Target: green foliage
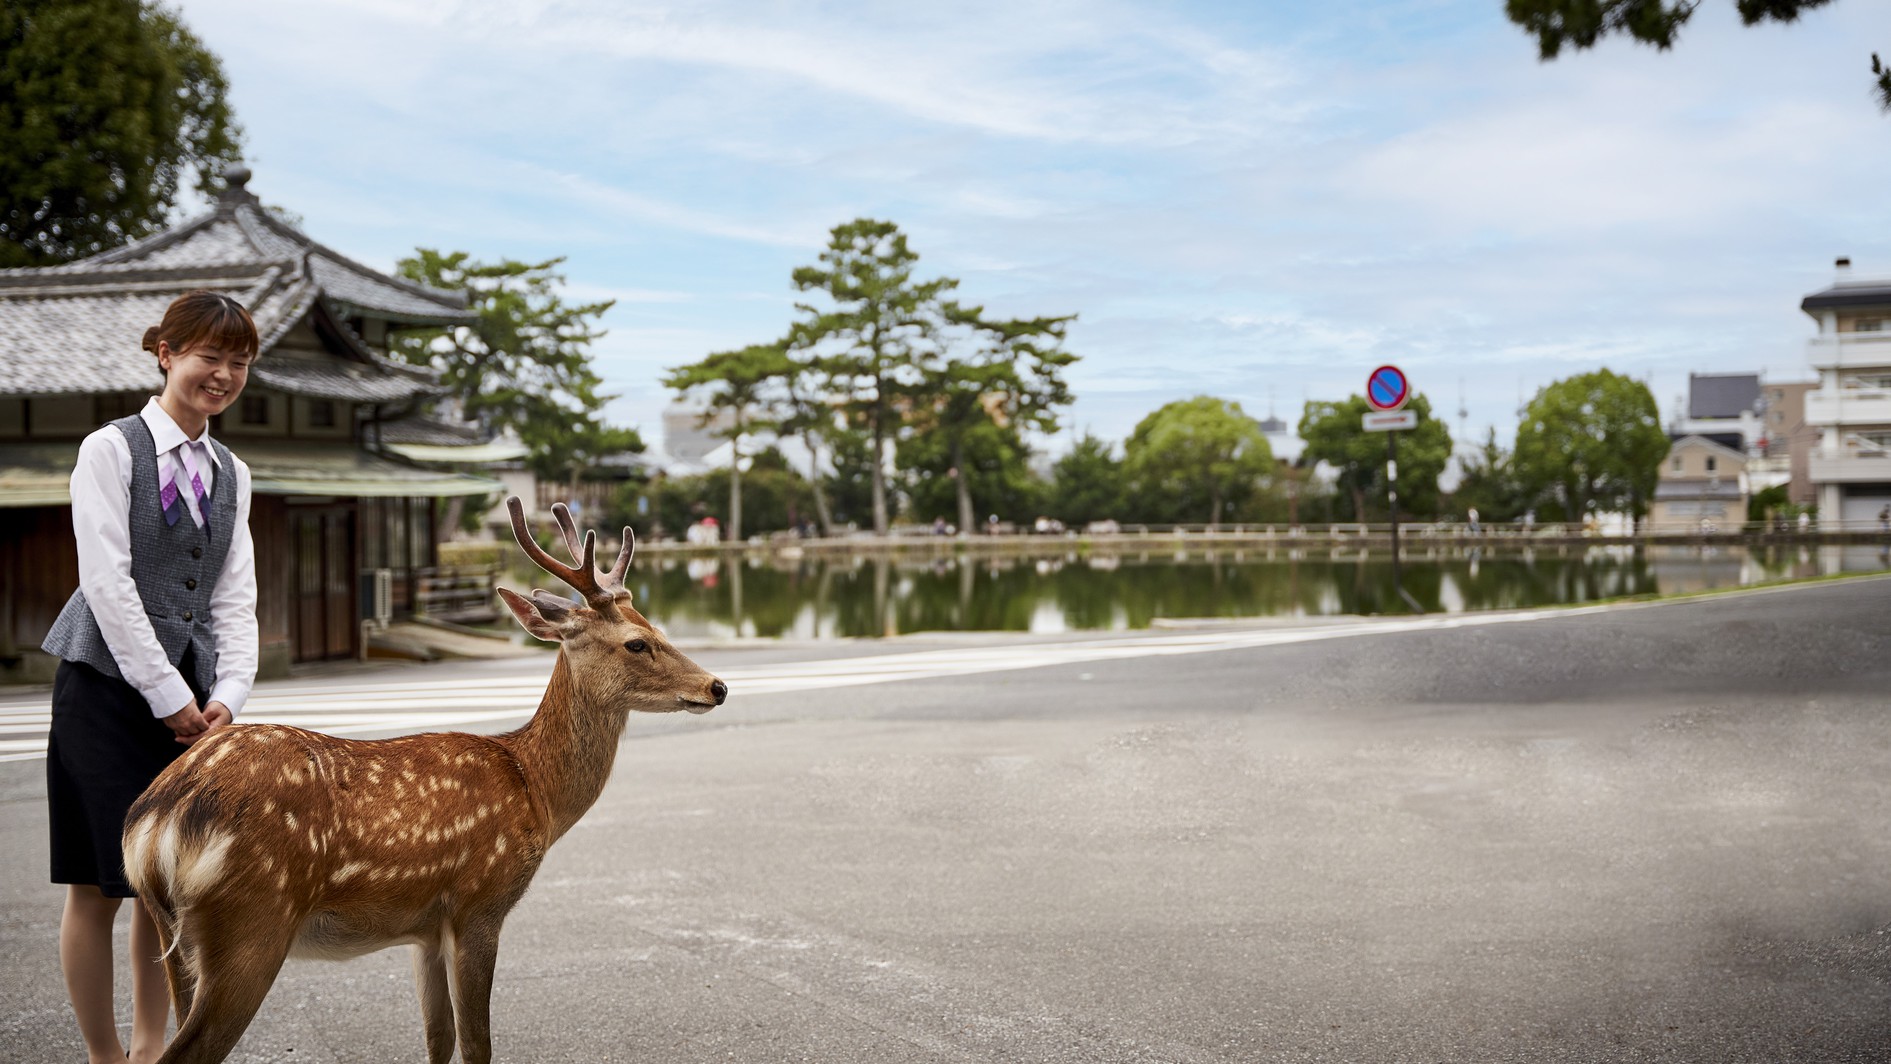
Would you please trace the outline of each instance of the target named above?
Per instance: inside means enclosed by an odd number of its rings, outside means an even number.
[[[757,427],[757,418],[770,382],[787,376],[791,368],[788,357],[782,345],[758,345],[712,354],[698,362],[670,369],[664,379],[665,386],[684,394],[695,393],[705,398],[705,424],[721,412],[729,414],[727,424],[715,434],[731,441],[731,464],[728,477],[730,495],[726,518],[727,536],[732,540],[743,539],[743,511],[741,438]]]
[[[1123,464],[1113,453],[1113,446],[1107,441],[1086,433],[1054,465],[1044,507],[1048,515],[1064,522],[1068,527],[1080,529],[1089,522],[1107,519],[1120,519],[1124,515],[1126,486]]]
[[[1560,380],[1540,390],[1527,408],[1519,426],[1513,462],[1525,490],[1560,505],[1564,519],[1575,521],[1594,511],[1624,511],[1639,517],[1645,513],[1670,443],[1660,424],[1655,399],[1643,383],[1605,369]]]
[[[611,396],[599,394],[602,381],[590,365],[589,344],[604,335],[595,322],[614,303],[567,304],[557,291],[565,278],[555,270],[563,258],[534,263],[506,260],[491,264],[476,262],[465,251],[446,254],[425,247],[396,265],[399,276],[435,287],[467,290],[478,319],[472,326],[406,330],[390,336],[389,351],[413,364],[432,367],[467,417],[516,432],[531,451],[530,464],[541,477],[577,476],[605,455],[645,449],[636,430],[612,427],[602,420],[602,408]]]
[[[1335,488],[1352,498],[1352,519],[1360,522],[1385,513],[1387,445],[1386,433],[1365,431],[1362,418],[1373,410],[1362,395],[1354,395],[1341,402],[1308,402],[1299,425],[1299,434],[1306,444],[1302,459],[1307,462],[1325,461],[1339,472]],[[1418,414],[1417,429],[1399,432],[1397,488],[1401,513],[1437,515],[1440,502],[1437,483],[1449,460],[1452,444],[1445,423],[1431,416],[1429,400],[1422,394],[1413,396],[1405,408]]]
[[[900,441],[895,454],[901,474],[899,483],[911,506],[910,518],[925,523],[941,517],[962,529],[977,530],[987,514],[996,513],[1001,519],[1027,523],[1037,515],[1045,489],[1028,468],[1030,451],[1014,427],[1001,427],[987,420],[951,436],[937,432],[917,432]],[[980,510],[968,516],[961,507],[964,500],[976,496]]]
[[[1498,445],[1493,427],[1474,458],[1465,461],[1459,485],[1453,496],[1453,503],[1460,516],[1473,508],[1479,511],[1481,521],[1487,523],[1517,521],[1530,506],[1529,495],[1514,469],[1510,454]]]
[[[832,438],[833,475],[828,478],[828,498],[835,524],[870,528],[874,515],[873,477],[877,467],[873,460],[871,444],[865,434],[858,432],[836,432]],[[899,515],[897,496],[885,499],[889,518]]]
[[[1789,486],[1784,483],[1767,487],[1749,497],[1747,518],[1748,522],[1763,522],[1774,516],[1786,517],[1791,508]],[[1796,517],[1796,512],[1789,515]]]
[[[970,529],[978,518],[973,500],[977,495],[984,511],[1020,514],[1020,487],[1030,478],[1022,469],[1028,455],[1019,430],[1056,431],[1056,409],[1071,401],[1062,373],[1077,357],[1061,349],[1071,317],[1000,321],[985,319],[982,309],[946,304],[943,309],[951,328],[940,334],[940,357],[923,361],[914,420],[919,431],[910,442],[914,454],[942,451],[955,500],[957,524]]]
[[[680,537],[688,526],[710,515],[727,528],[731,516],[724,507],[730,496],[731,477],[728,469],[717,469],[695,476],[658,478],[645,485],[626,485],[615,500],[609,524],[628,523],[650,537]],[[778,451],[770,448],[756,456],[750,469],[743,477],[743,504],[750,531],[761,534],[792,529],[811,519],[812,494],[807,480],[790,469]]]
[[[182,178],[194,174],[196,189],[207,192],[215,175],[240,158],[241,131],[231,116],[222,66],[169,8],[136,0],[9,0],[0,14],[0,170],[0,266],[42,266],[101,252],[157,231],[174,205]]]
[[[883,463],[887,445],[896,438],[905,423],[907,400],[922,390],[923,364],[932,353],[934,336],[942,324],[941,299],[959,283],[949,277],[916,282],[912,276],[919,256],[908,247],[906,236],[892,223],[862,218],[835,227],[817,266],[798,267],[791,276],[796,291],[824,293],[829,304],[825,310],[809,304],[796,304],[802,318],[793,325],[789,347],[808,352],[838,398],[850,424],[865,432],[873,460],[869,467],[872,527],[883,534],[890,518]]]
[[[1702,0],[1506,0],[1506,16],[1515,24],[1536,36],[1542,60],[1555,59],[1565,45],[1579,50],[1589,48],[1608,35],[1625,35],[1663,50],[1671,48],[1680,32]],[[1794,23],[1803,12],[1828,5],[1832,0],[1735,0],[1742,21],[1747,27],[1766,22]],[[1885,69],[1875,52],[1870,61],[1881,108],[1891,113],[1891,72]]]
[[[1237,403],[1205,396],[1168,403],[1140,421],[1125,444],[1125,471],[1130,487],[1131,518],[1137,521],[1218,524],[1251,498],[1273,469],[1271,450],[1258,422],[1245,414]]]

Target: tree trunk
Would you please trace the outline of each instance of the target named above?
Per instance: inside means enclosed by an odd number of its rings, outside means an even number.
[[[448,499],[439,524],[439,532],[444,533],[441,539],[458,539],[464,510],[465,496],[453,496]]]
[[[885,536],[888,530],[888,516],[884,467],[885,442],[880,423],[877,418],[873,428],[871,481],[873,529],[876,535]]]
[[[831,537],[833,530],[833,524],[819,471],[818,453],[813,434],[809,433],[804,438],[810,454],[810,467],[809,480],[814,500],[818,524],[823,537]]]
[[[969,488],[969,477],[963,459],[963,441],[955,438],[952,445],[952,458],[953,466],[956,471],[956,490],[960,530],[969,535],[975,527],[975,515],[972,498]]]
[[[1356,523],[1364,524],[1364,490],[1356,484],[1351,487],[1354,506],[1354,518]]]
[[[1209,531],[1216,531],[1219,527],[1219,520],[1222,510],[1221,492],[1218,487],[1211,490],[1211,513],[1209,523]]]
[[[742,510],[740,452],[740,438],[744,429],[739,409],[734,422],[735,432],[731,439],[730,497],[727,536],[728,542],[740,542],[742,538]]]

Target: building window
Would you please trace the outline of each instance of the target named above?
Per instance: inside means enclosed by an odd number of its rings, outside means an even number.
[[[309,406],[309,422],[312,428],[333,428],[336,423],[335,403],[331,400],[311,400]]]
[[[1876,332],[1883,331],[1883,319],[1875,318],[1859,318],[1854,323],[1854,332]]]
[[[1684,459],[1680,456],[1674,456],[1671,462],[1671,471],[1677,473],[1683,472],[1684,468]]]
[[[245,425],[267,425],[269,421],[269,403],[266,396],[243,396],[241,404],[241,411],[240,422]]]
[[[1705,462],[1705,468],[1708,473],[1717,472],[1717,458],[1711,455],[1706,457]]]

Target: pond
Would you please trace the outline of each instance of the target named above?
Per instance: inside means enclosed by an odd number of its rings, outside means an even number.
[[[1029,556],[965,554],[937,559],[870,554],[786,557],[763,554],[715,559],[641,555],[627,580],[640,608],[677,638],[780,637],[807,639],[886,636],[920,632],[994,630],[1040,633],[1142,629],[1166,620],[1406,613],[1393,588],[1389,553],[1322,549],[1291,550],[1041,553]],[[1891,571],[1891,554],[1878,547],[1723,548],[1697,547],[1571,546],[1532,550],[1437,549],[1403,556],[1403,586],[1429,612],[1526,608],[1737,587],[1841,573]],[[557,584],[533,569],[513,575],[511,586]]]

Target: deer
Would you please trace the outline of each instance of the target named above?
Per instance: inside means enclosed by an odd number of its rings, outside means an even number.
[[[487,1064],[491,1057],[489,1006],[502,922],[526,891],[551,845],[572,828],[598,798],[609,777],[630,712],[707,712],[726,701],[727,685],[682,654],[635,607],[623,581],[636,546],[629,526],[612,569],[595,568],[596,532],[586,530],[580,550],[574,523],[562,503],[552,509],[575,566],[558,561],[532,539],[518,497],[507,499],[514,535],[530,559],[582,595],[582,604],[547,591],[496,589],[515,619],[535,638],[560,644],[545,692],[530,721],[506,735],[441,732],[375,740],[349,740],[291,726],[241,723],[216,729],[163,771],[129,810],[122,840],[128,878],[155,919],[178,1026],[160,1064],[211,1064],[225,1059],[245,1033],[288,956],[342,960],[409,943],[430,1064],[446,1064],[457,1044],[464,1064]]]

